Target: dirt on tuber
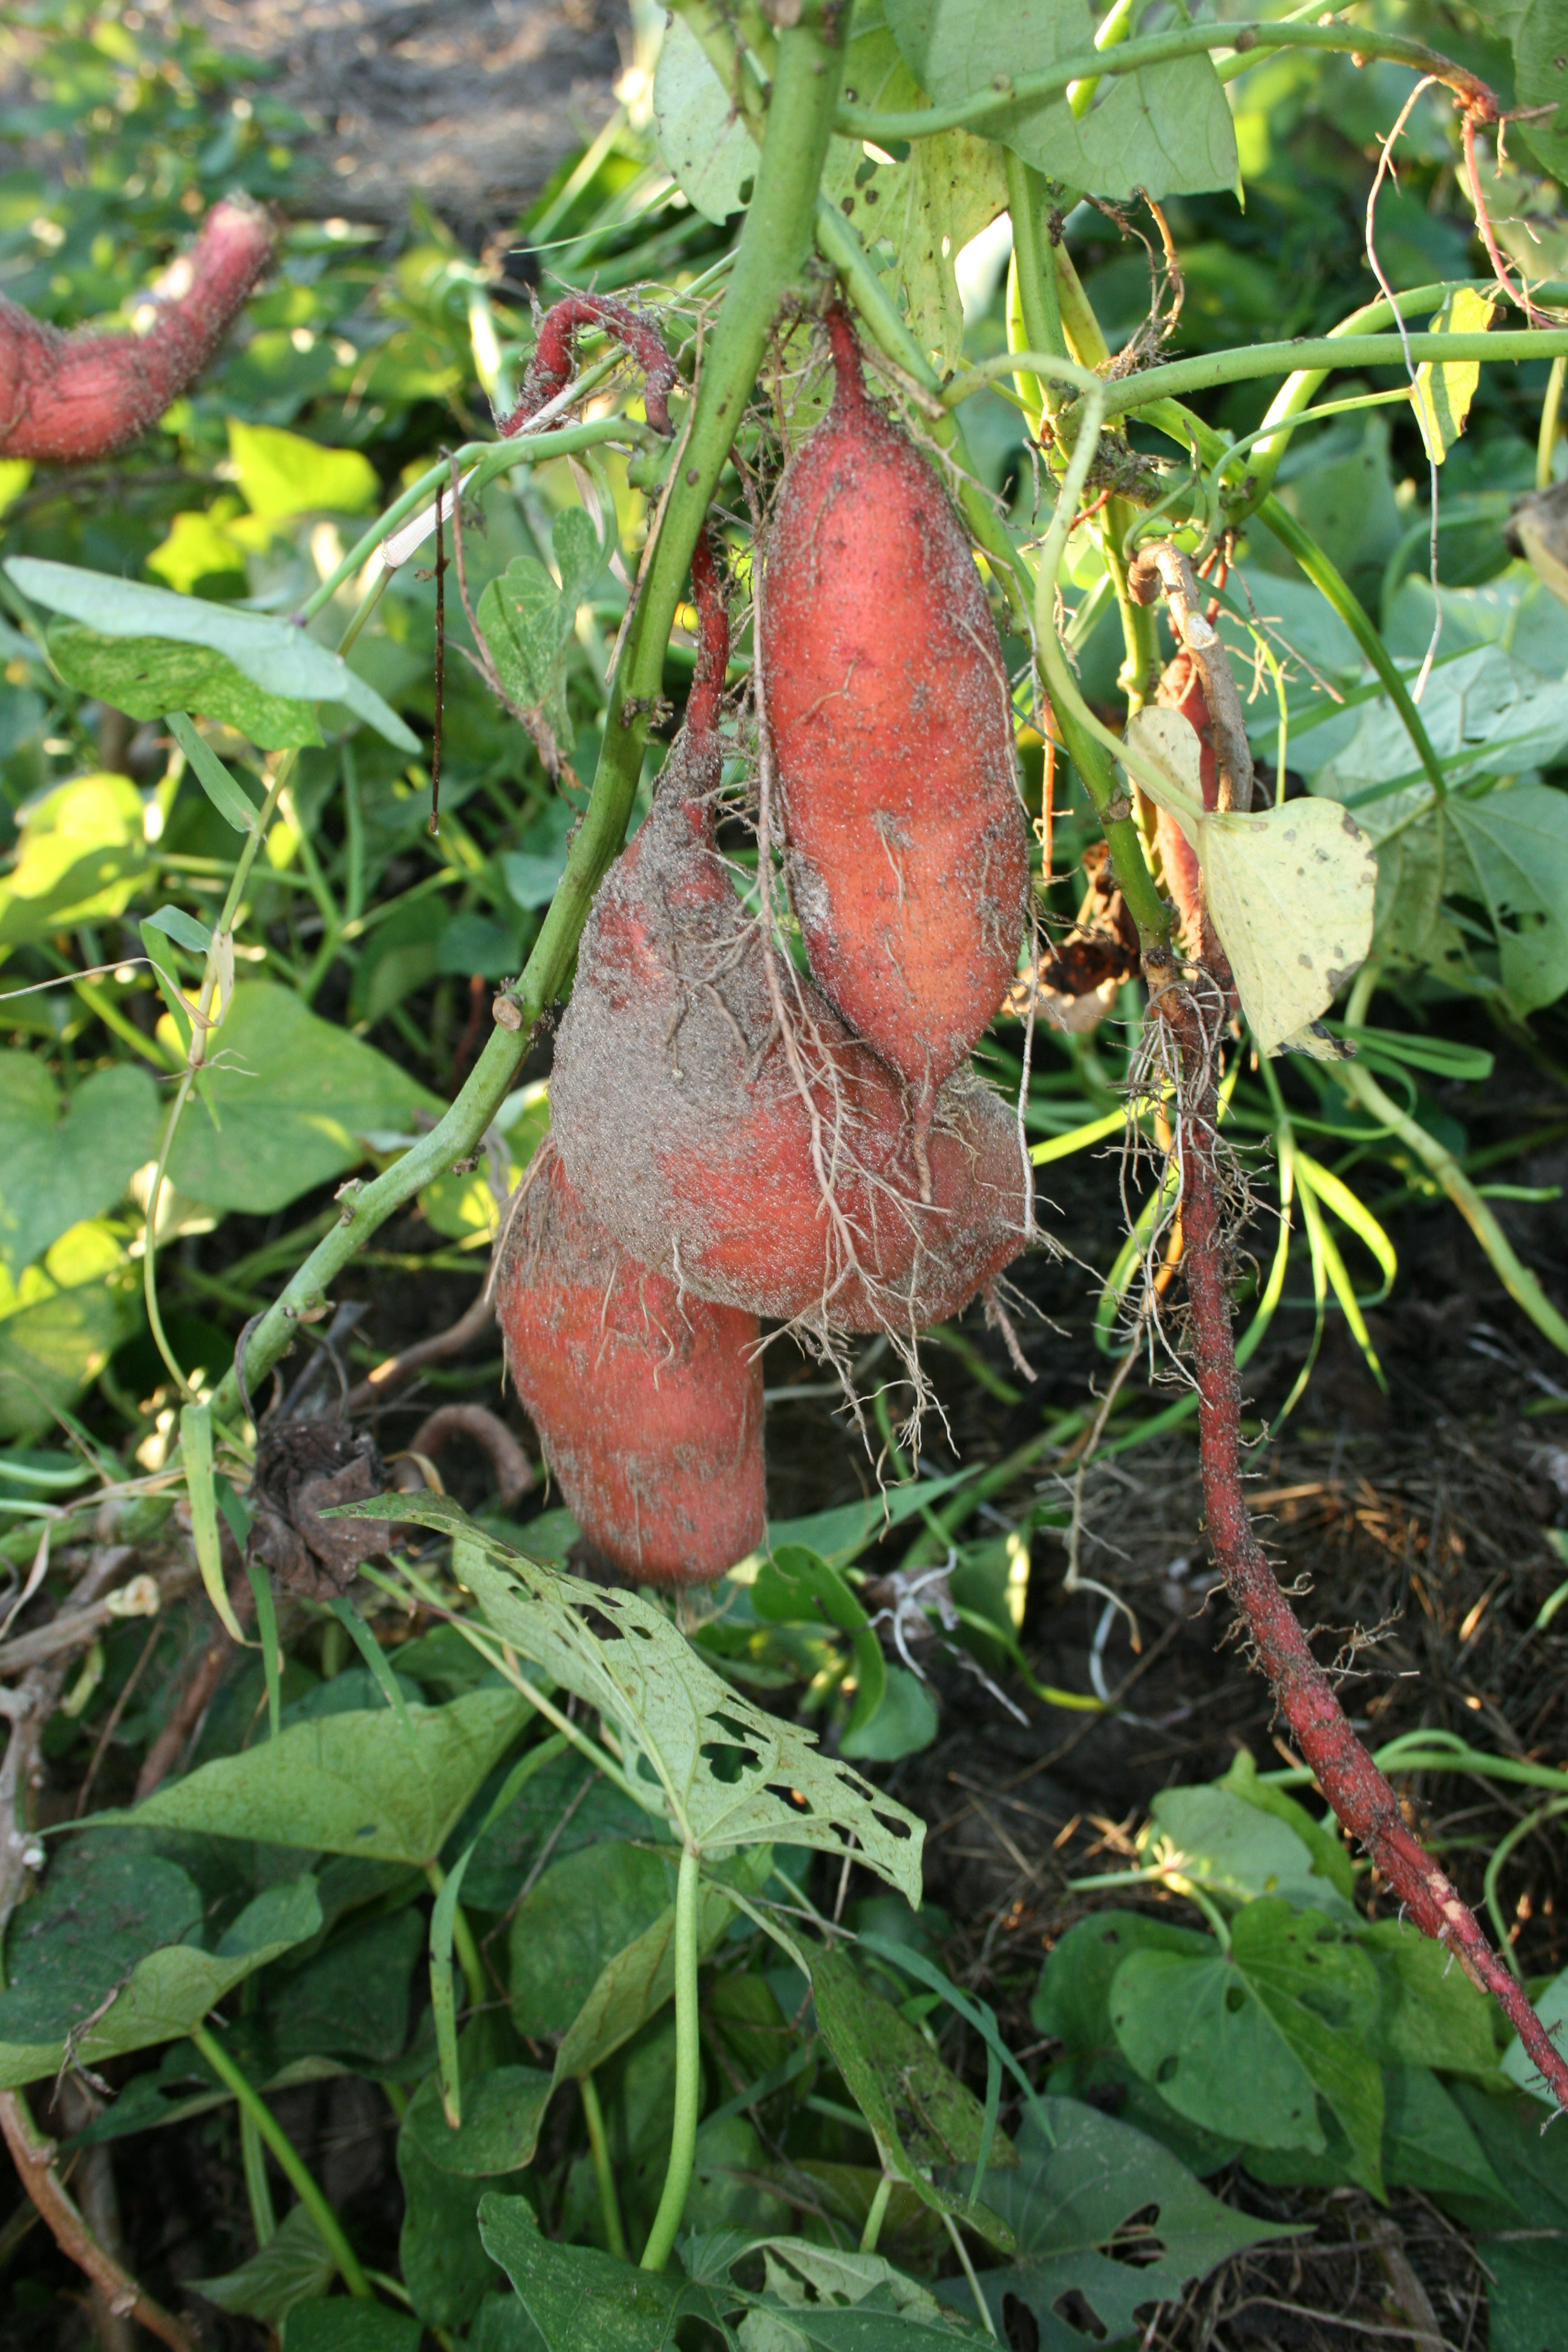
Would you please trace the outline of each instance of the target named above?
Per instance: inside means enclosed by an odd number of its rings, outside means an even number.
[[[577,981],[558,1037],[552,1087],[552,1128],[571,1180],[631,1251],[697,1297],[823,1329],[909,1331],[955,1314],[1025,1246],[1026,1184],[1014,1119],[998,1097],[965,1068],[937,1092],[927,1137],[917,1135],[900,1079],[846,1025],[742,904],[714,835],[723,756],[716,722],[728,634],[705,545],[692,566],[702,635],[688,721],[661,773],[649,819],[602,884],[581,943]]]
[[[675,1588],[713,1580],[762,1543],[765,1528],[760,1331],[755,1316],[679,1295],[668,1278],[636,1262],[586,1209],[568,1181],[552,1139],[547,1138],[524,1179],[526,1190],[508,1224],[497,1277],[496,1302],[510,1374],[566,1502],[589,1542],[635,1580]]]
[[[767,541],[760,654],[780,791],[790,890],[816,977],[846,1022],[909,1084],[918,1127],[934,1118],[941,1085],[963,1065],[1014,981],[1030,883],[1026,821],[1018,791],[1010,689],[1000,644],[967,538],[935,473],[901,428],[868,394],[848,314],[837,304],[828,313],[837,388],[827,416],[790,459],[778,493]]]
[[[63,332],[0,297],[0,457],[62,462],[81,461],[114,453],[133,441],[165,411],[203,370],[271,257],[275,233],[267,214],[247,201],[230,198],[213,208],[191,253],[174,264],[153,299],[156,315],[144,333]]]

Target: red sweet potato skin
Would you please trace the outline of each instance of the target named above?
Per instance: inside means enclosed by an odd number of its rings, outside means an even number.
[[[931,1199],[922,1202],[915,1143],[900,1082],[847,1030],[820,992],[777,959],[842,1229],[826,1204],[814,1154],[813,1122],[773,1017],[759,926],[744,912],[714,843],[710,800],[720,782],[719,739],[689,730],[670,755],[647,823],[602,885],[581,942],[577,982],[560,1031],[551,1087],[553,1132],[572,1181],[632,1252],[697,1296],[762,1314],[858,1331],[917,1328],[952,1316],[1025,1246],[1025,1188],[1015,1127],[1000,1099],[965,1071],[939,1092],[927,1140]]]
[[[756,1317],[678,1295],[673,1283],[631,1259],[573,1192],[552,1140],[546,1139],[541,1163],[507,1234],[495,1294],[509,1368],[565,1500],[589,1540],[631,1579],[668,1587],[710,1581],[761,1544],[764,1529],[762,1370]]]
[[[228,200],[215,206],[179,275],[190,280],[182,295],[160,301],[157,320],[146,334],[63,333],[0,297],[0,457],[68,462],[110,454],[131,443],[163,413],[205,367],[271,256],[274,234],[266,215],[248,204]]]
[[[838,310],[830,314],[837,388],[828,415],[786,466],[767,539],[761,652],[794,900],[816,977],[851,1028],[909,1082],[921,1125],[943,1080],[963,1062],[1013,982],[1028,898],[1027,829],[1016,783],[1010,696],[1000,645],[967,540],[935,474],[898,425],[867,396],[852,328]]]

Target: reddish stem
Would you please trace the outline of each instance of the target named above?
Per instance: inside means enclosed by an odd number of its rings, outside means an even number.
[[[230,199],[214,207],[193,250],[176,270],[185,290],[157,300],[157,319],[146,334],[80,331],[66,334],[0,297],[0,457],[68,461],[100,457],[127,446],[170,406],[205,366],[271,257],[274,232],[266,215],[255,205]]]
[[[1513,1977],[1496,1957],[1468,1907],[1405,1822],[1395,1792],[1352,1730],[1258,1540],[1246,1505],[1240,1477],[1240,1394],[1226,1285],[1217,1160],[1217,1030],[1206,1029],[1198,1006],[1167,972],[1151,971],[1151,994],[1180,1046],[1187,1100],[1179,1115],[1183,1180],[1181,1213],[1191,1319],[1191,1343],[1199,1395],[1201,1463],[1208,1531],[1215,1555],[1296,1744],[1341,1822],[1357,1840],[1419,1928],[1450,1948],[1470,1979],[1496,2000],[1559,2105],[1568,2109],[1568,2067]]]
[[[648,425],[667,438],[674,433],[666,401],[678,380],[677,366],[654,327],[628,306],[609,297],[583,293],[565,297],[545,314],[516,408],[499,426],[502,437],[513,436],[570,383],[574,366],[575,333],[583,326],[596,325],[623,345],[645,373],[645,408]]]
[[[859,345],[848,310],[841,301],[835,300],[826,310],[826,321],[835,372],[835,404],[840,410],[862,408],[868,404]]]

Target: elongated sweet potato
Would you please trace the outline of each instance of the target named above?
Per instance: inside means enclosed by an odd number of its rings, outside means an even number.
[[[714,841],[714,801],[721,783],[721,744],[713,726],[728,639],[704,548],[692,567],[704,632],[687,726],[665,766],[647,822],[601,887],[581,943],[577,981],[559,1034],[551,1085],[553,1130],[572,1182],[634,1254],[700,1297],[778,1318],[858,1330],[909,1328],[953,1315],[1025,1245],[1025,1185],[1015,1126],[1001,1101],[965,1070],[938,1092],[924,1145],[930,1198],[922,1198],[921,1150],[899,1080],[776,950],[770,966],[760,923],[744,909]]]
[[[591,1543],[636,1580],[668,1586],[710,1581],[762,1543],[764,1524],[762,1370],[756,1317],[679,1295],[669,1279],[635,1262],[589,1213],[573,1189],[549,1138],[507,1234],[495,1293],[509,1368],[565,1500]]]
[[[828,317],[837,388],[826,418],[792,457],[780,488],[767,542],[761,646],[794,902],[816,979],[854,1031],[910,1083],[918,1125],[930,1121],[942,1082],[962,1065],[1013,982],[1029,887],[1026,824],[1016,785],[1010,692],[995,629],[966,539],[938,478],[899,425],[867,394],[849,318],[837,306]]]
[[[1182,940],[1191,954],[1199,952],[1203,908],[1202,887],[1197,856],[1173,816],[1163,807],[1156,810],[1158,845],[1165,886],[1178,910]],[[1217,805],[1217,766],[1208,707],[1195,663],[1184,649],[1178,649],[1161,678],[1156,698],[1159,706],[1177,710],[1194,729],[1200,740],[1200,782],[1206,811]]]
[[[108,455],[132,442],[170,405],[204,368],[271,257],[274,232],[264,212],[247,202],[229,200],[214,206],[193,249],[170,275],[178,290],[158,300],[156,320],[145,333],[64,333],[0,297],[0,457],[69,461]]]

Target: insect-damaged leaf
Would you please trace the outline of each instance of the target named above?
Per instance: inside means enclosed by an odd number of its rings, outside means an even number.
[[[454,1571],[474,1593],[488,1621],[505,1640],[612,1722],[625,1744],[627,1778],[650,1811],[663,1813],[681,1840],[701,1850],[779,1843],[844,1853],[854,1841],[857,1858],[919,1905],[923,1823],[844,1764],[825,1755],[810,1734],[771,1717],[730,1687],[702,1662],[667,1615],[637,1594],[598,1587],[540,1567],[479,1529],[449,1497],[427,1495],[356,1507],[355,1516],[410,1519],[454,1537]]]

